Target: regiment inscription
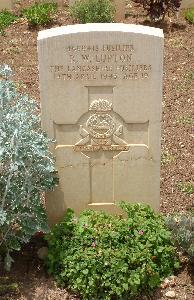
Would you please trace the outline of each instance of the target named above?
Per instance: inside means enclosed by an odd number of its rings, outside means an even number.
[[[53,79],[66,80],[114,80],[132,80],[145,79],[150,77],[151,70],[152,68],[150,64],[140,63],[135,63],[135,46],[132,44],[110,44],[106,45],[102,45],[101,47],[97,45],[85,46],[87,45],[73,46],[69,46],[65,48],[64,52],[66,59],[67,64],[61,65],[50,65],[50,71],[53,75]]]

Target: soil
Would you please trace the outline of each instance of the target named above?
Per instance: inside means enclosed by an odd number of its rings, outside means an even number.
[[[163,28],[165,37],[164,58],[164,77],[163,100],[162,133],[162,156],[161,179],[161,212],[166,214],[175,211],[184,211],[190,208],[193,195],[193,189],[189,192],[186,185],[181,189],[178,182],[188,183],[193,181],[193,141],[194,133],[192,132],[194,123],[193,115],[194,111],[193,107],[194,91],[194,25],[188,23],[184,18],[184,12],[181,10],[178,16],[167,17],[165,23],[154,25]],[[44,28],[29,28],[26,19],[20,19],[6,29],[5,36],[0,36],[0,64],[5,63],[12,67],[13,71],[13,79],[16,83],[18,88],[21,92],[27,93],[39,102],[40,101],[37,56],[37,37],[38,31]],[[17,282],[19,287],[17,293],[0,296],[0,299],[6,300],[54,300],[79,299],[67,292],[66,290],[58,288],[52,278],[47,275],[42,263],[37,257],[37,251],[42,244],[41,240],[34,239],[19,254],[15,254],[15,263],[12,270],[9,274],[5,274],[1,267],[0,276],[4,275],[9,276],[11,282]],[[138,300],[148,299],[157,300],[161,300],[168,299],[165,295],[167,291],[172,290],[177,294],[175,299],[182,300],[194,300],[194,296],[193,271],[190,264],[184,262],[182,268],[176,276],[174,287],[159,288],[152,297],[148,298],[142,295]],[[127,6],[127,14],[124,22],[152,26],[146,17],[145,11],[136,3],[131,2]],[[53,23],[48,28],[74,23],[69,16],[67,10],[67,1],[64,1],[64,5],[55,16]],[[18,14],[20,14],[21,9],[34,3],[36,1],[24,0],[22,1],[17,1],[14,10]]]

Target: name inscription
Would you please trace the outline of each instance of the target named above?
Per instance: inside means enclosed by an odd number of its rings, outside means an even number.
[[[87,46],[89,45],[69,46],[64,50],[65,59],[65,63],[60,65],[50,65],[50,71],[53,75],[53,79],[63,80],[67,81],[76,80],[132,80],[145,79],[149,78],[152,70],[152,66],[135,60],[135,48],[133,44],[114,44],[110,45],[104,45],[100,46],[96,45]]]

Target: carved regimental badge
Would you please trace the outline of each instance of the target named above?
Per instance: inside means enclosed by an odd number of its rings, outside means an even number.
[[[74,149],[76,151],[97,151],[101,149],[103,150],[125,151],[129,149],[129,147],[125,141],[119,137],[123,134],[123,126],[121,125],[116,126],[114,119],[110,113],[112,110],[112,105],[109,101],[103,99],[95,100],[90,104],[89,111],[91,114],[87,120],[85,126],[80,124],[80,134],[82,138],[79,142],[75,144]]]

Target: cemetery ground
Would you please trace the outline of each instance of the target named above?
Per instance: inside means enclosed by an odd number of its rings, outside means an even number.
[[[165,42],[164,55],[164,77],[163,100],[162,130],[161,181],[161,212],[165,214],[175,211],[184,211],[190,208],[194,191],[192,167],[193,167],[193,134],[192,129],[194,124],[193,113],[194,85],[194,66],[193,62],[194,40],[194,26],[185,20],[183,12],[180,12],[178,19],[175,15],[159,26],[164,29]],[[29,28],[26,19],[20,19],[6,29],[4,36],[0,36],[0,62],[8,64],[13,69],[14,73],[13,79],[21,92],[28,94],[39,102],[40,102],[37,54],[37,37],[38,31],[44,28]],[[15,263],[9,275],[10,283],[14,282],[18,283],[19,288],[18,293],[0,296],[0,299],[6,299],[31,300],[38,299],[47,300],[78,299],[62,289],[58,288],[52,279],[47,275],[41,262],[37,257],[37,250],[44,244],[40,236],[32,239],[31,243],[24,247],[22,252],[15,255]],[[167,284],[166,288],[159,288],[152,297],[148,298],[142,295],[138,300],[145,299],[160,300],[168,299],[166,295],[167,291],[174,291],[176,295],[174,299],[185,300],[194,300],[194,284],[193,271],[185,258],[183,261],[182,267],[173,279],[171,283]],[[135,3],[130,2],[127,6],[128,13],[124,22],[151,26],[146,19],[145,12]],[[55,27],[73,23],[67,12],[67,6],[62,9],[59,9],[51,26]],[[15,10],[19,12],[23,8],[35,2],[33,1],[18,1]],[[0,276],[4,274],[0,270]]]

